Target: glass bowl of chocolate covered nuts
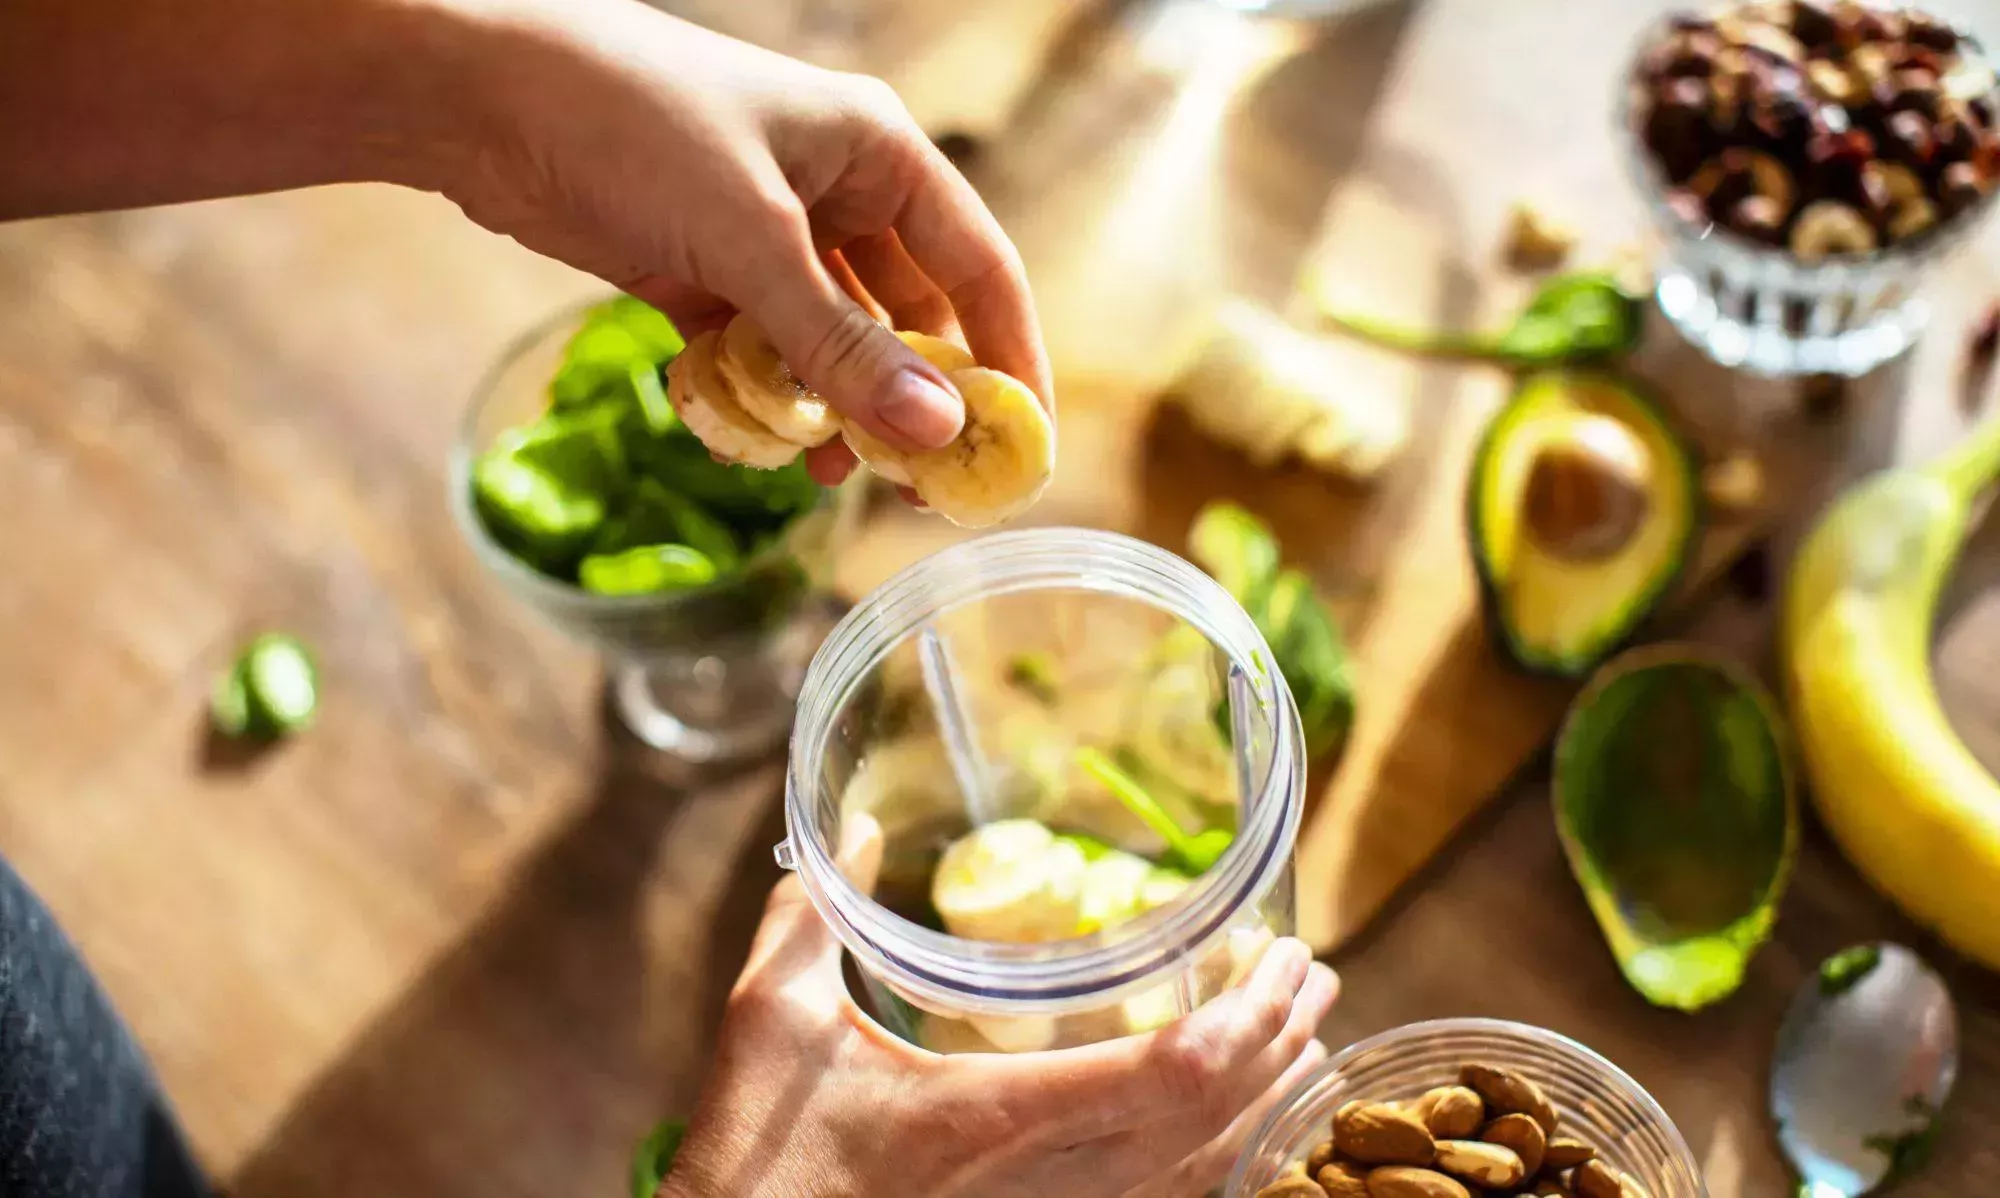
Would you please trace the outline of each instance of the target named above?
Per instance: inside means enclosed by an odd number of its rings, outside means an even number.
[[[1928,315],[1918,287],[1927,268],[1965,243],[2000,191],[2000,127],[1996,127],[1995,75],[1982,46],[1968,31],[1917,9],[1867,5],[1853,0],[1760,0],[1696,15],[1670,16],[1645,35],[1622,90],[1619,120],[1631,173],[1668,245],[1657,285],[1660,307],[1687,337],[1720,363],[1767,375],[1862,374],[1909,348]]]
[[[1573,1198],[1707,1198],[1695,1160],[1673,1123],[1637,1083],[1594,1051],[1553,1032],[1513,1022],[1467,1018],[1409,1024],[1352,1045],[1334,1056],[1292,1091],[1252,1134],[1225,1190],[1229,1198],[1464,1198],[1495,1193]]]

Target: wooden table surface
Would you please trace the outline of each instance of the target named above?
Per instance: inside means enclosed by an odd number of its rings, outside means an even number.
[[[619,1193],[629,1146],[655,1118],[693,1100],[721,1001],[775,868],[777,765],[699,780],[640,748],[604,716],[596,664],[490,585],[458,538],[442,498],[444,454],[472,380],[514,333],[595,285],[467,225],[443,201],[384,189],[347,189],[0,227],[0,499],[15,516],[1,526],[0,849],[49,900],[138,1030],[209,1165],[244,1198],[372,1193],[494,1197]],[[1306,251],[1331,239],[1395,247],[1382,289],[1468,319],[1509,302],[1491,253],[1509,201],[1534,197],[1585,227],[1588,254],[1604,254],[1640,230],[1601,116],[1619,55],[1656,4],[1594,0],[1432,0],[1368,5],[1323,30],[1242,23],[1202,4],[891,1],[752,5],[681,4],[769,43],[892,77],[927,124],[986,135],[972,170],[1028,258],[1065,393],[1063,473],[1040,520],[1166,531],[1229,477],[1170,425],[1138,435],[1148,396],[1222,288],[1282,302]],[[1559,859],[1540,779],[1506,793],[1389,913],[1338,958],[1347,991],[1325,1034],[1335,1044],[1417,1017],[1491,1013],[1574,1034],[1621,1062],[1665,1104],[1703,1160],[1714,1198],[1784,1193],[1762,1109],[1763,1069],[1780,1009],[1824,953],[1867,936],[1908,939],[1946,967],[1963,1005],[1964,1067],[1937,1163],[1903,1194],[2000,1193],[2000,1150],[1983,1130],[2000,1118],[2000,980],[1959,966],[1892,913],[1811,829],[1779,930],[1737,998],[1696,1018],[1650,1010],[1622,982]],[[1836,436],[1854,462],[1923,454],[1958,427],[1957,328],[1999,285],[1992,235],[1938,281],[1938,330],[1911,360],[1886,370]],[[201,731],[208,682],[249,628],[295,628],[321,650],[329,693],[314,731],[249,763],[211,753]],[[2000,764],[2000,596],[1982,551],[1941,645],[1948,706],[1989,763]],[[890,511],[848,559],[846,585],[861,589],[949,535],[940,524]],[[1762,655],[1762,612],[1725,595],[1694,628]],[[1310,546],[1321,572],[1365,577],[1371,546]],[[1395,195],[1417,195],[1432,221],[1398,215]]]

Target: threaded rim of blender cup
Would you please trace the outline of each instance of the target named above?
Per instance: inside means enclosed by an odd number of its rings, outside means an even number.
[[[810,665],[794,728],[785,794],[787,831],[800,878],[814,906],[861,965],[913,998],[960,1009],[1015,1013],[1056,1013],[1143,987],[1218,941],[1243,909],[1259,900],[1289,863],[1301,816],[1305,774],[1303,735],[1292,697],[1256,624],[1219,584],[1184,560],[1145,542],[1101,530],[1050,528],[992,534],[948,548],[905,569],[854,608],[829,635]],[[1181,898],[1119,927],[1115,938],[1099,934],[1054,944],[1019,945],[966,940],[920,926],[882,907],[855,887],[834,864],[834,850],[816,818],[819,788],[816,765],[824,756],[838,716],[882,659],[927,620],[967,604],[1023,591],[1082,590],[1140,601],[1192,624],[1243,668],[1273,738],[1269,769],[1244,799],[1238,836],[1213,867]]]
[[[1411,1097],[1433,1086],[1456,1083],[1458,1066],[1476,1062],[1514,1069],[1538,1081],[1564,1118],[1564,1132],[1594,1144],[1613,1166],[1628,1170],[1658,1198],[1704,1198],[1706,1191],[1696,1160],[1671,1117],[1635,1079],[1594,1049],[1560,1033],[1525,1023],[1467,1016],[1416,1022],[1384,1031],[1343,1048],[1296,1085],[1252,1131],[1223,1191],[1227,1198],[1250,1198],[1290,1160],[1303,1156],[1325,1133],[1335,1109],[1353,1099],[1380,1101]]]
[[[1651,155],[1639,127],[1638,84],[1632,69],[1671,27],[1672,13],[1649,21],[1624,58],[1614,94],[1614,135],[1620,146],[1624,168],[1656,228],[1679,250],[1701,258],[1703,269],[1726,267],[1763,285],[1814,295],[1833,296],[1879,284],[1885,276],[1900,275],[1939,259],[1967,243],[2000,201],[2000,188],[1995,188],[1974,205],[1910,242],[1880,247],[1865,255],[1830,258],[1818,263],[1801,262],[1785,248],[1759,244],[1716,223],[1700,230],[1683,221],[1666,203],[1671,187]],[[1950,19],[1951,26],[1975,53],[1987,58],[1985,43],[1962,20]]]

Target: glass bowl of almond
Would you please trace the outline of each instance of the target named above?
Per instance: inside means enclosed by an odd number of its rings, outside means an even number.
[[[1230,1198],[1471,1198],[1494,1193],[1572,1198],[1707,1198],[1695,1159],[1666,1113],[1632,1078],[1591,1049],[1556,1033],[1523,1024],[1487,1019],[1451,1019],[1410,1024],[1356,1043],[1329,1059],[1255,1129],[1225,1191]]]

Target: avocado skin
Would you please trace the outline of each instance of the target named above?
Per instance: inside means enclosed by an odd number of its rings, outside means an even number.
[[[1633,378],[1601,369],[1571,368],[1535,372],[1521,376],[1506,403],[1491,419],[1476,448],[1467,489],[1465,519],[1468,547],[1478,581],[1483,622],[1511,665],[1531,675],[1578,680],[1631,644],[1636,632],[1678,581],[1688,562],[1705,518],[1697,457],[1664,416],[1662,406],[1648,387]],[[1673,448],[1673,462],[1655,463],[1656,470],[1677,469],[1685,480],[1688,512],[1665,569],[1652,576],[1647,588],[1633,598],[1614,634],[1578,653],[1567,655],[1523,640],[1509,622],[1480,528],[1480,516],[1487,491],[1488,473],[1512,424],[1510,417],[1538,399],[1543,388],[1588,385],[1611,389],[1629,401],[1633,413],[1650,423]],[[1657,511],[1649,510],[1647,520],[1662,518]]]

